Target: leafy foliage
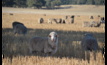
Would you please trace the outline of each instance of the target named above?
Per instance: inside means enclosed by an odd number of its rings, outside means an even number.
[[[63,5],[74,4],[79,4],[79,5],[83,4],[96,5],[105,5],[105,0],[2,0],[2,6],[15,7],[32,7],[41,8],[42,6],[46,6],[48,8],[55,8],[53,7]]]

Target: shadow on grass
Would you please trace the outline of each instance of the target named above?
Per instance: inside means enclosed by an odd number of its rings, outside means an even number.
[[[51,10],[62,9],[69,9],[74,7],[70,6],[66,6],[62,7],[58,6],[60,7],[48,8],[42,8],[40,9]]]
[[[92,33],[90,32],[73,31],[64,31],[60,30],[44,29],[34,29],[28,28],[28,31],[26,35],[25,36],[21,35],[17,35],[17,36],[13,34],[13,30],[10,28],[6,28],[2,29],[2,54],[4,54],[4,57],[8,57],[12,58],[14,56],[21,56],[19,55],[26,56],[33,56],[31,55],[29,55],[28,52],[29,52],[28,49],[28,45],[27,45],[29,41],[29,39],[35,36],[39,36],[44,37],[48,36],[48,34],[52,31],[56,31],[58,33],[59,37],[59,44],[57,53],[51,57],[57,57],[61,58],[65,57],[69,58],[73,58],[86,59],[85,53],[86,52],[82,50],[81,47],[80,43],[82,39],[84,34],[87,33]],[[98,41],[102,43],[104,43],[105,35],[105,33],[95,33],[97,32],[93,33],[93,34]],[[35,56],[41,56],[45,57],[42,55],[33,54],[34,57]],[[88,57],[87,61],[89,59]],[[100,48],[99,50],[101,50]]]

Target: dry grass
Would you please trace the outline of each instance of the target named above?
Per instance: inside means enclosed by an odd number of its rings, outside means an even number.
[[[88,18],[92,15],[87,14],[85,15],[81,15],[81,11],[79,9],[80,17],[78,17],[77,13],[75,16],[75,23],[73,24],[47,24],[47,19],[52,17],[53,18],[61,18],[69,14],[62,14],[64,15],[56,14],[58,13],[57,10],[53,10],[56,12],[57,13],[50,14],[45,13],[47,12],[51,13],[54,11],[50,10],[52,11],[45,10],[47,11],[40,10],[39,9],[39,13],[31,14],[33,13],[11,13],[14,15],[10,15],[10,12],[2,13],[2,53],[4,54],[4,58],[2,60],[2,64],[5,65],[103,65],[105,64],[102,55],[102,48],[105,43],[105,30],[103,29],[104,25],[101,25],[101,27],[95,28],[86,27],[82,27],[82,22],[85,21],[92,21]],[[28,53],[28,42],[31,37],[36,36],[40,36],[44,37],[48,35],[51,31],[56,31],[59,35],[59,45],[57,53],[55,55],[47,57],[45,57],[41,55],[34,54],[30,55]],[[83,37],[84,33],[88,33],[86,32],[90,32],[94,34],[95,38],[97,38],[99,46],[99,47],[98,51],[88,52],[90,51],[83,51],[80,44],[81,40]],[[19,21],[23,23],[28,29],[28,31],[26,35],[25,36],[21,35],[17,35],[17,36],[13,34],[12,26],[12,22],[15,21]],[[21,9],[7,8],[3,8],[3,11],[11,11],[11,9],[14,11],[26,11],[28,12],[33,11],[38,11],[38,10],[31,9],[33,10],[27,9]],[[43,24],[38,24],[37,20],[38,20],[39,17],[43,17],[45,21],[45,23]],[[97,15],[104,16],[103,14],[99,14],[94,11],[93,14],[94,18],[95,17],[99,16]],[[64,10],[61,10],[62,11],[64,12],[66,10],[66,11],[70,11],[67,13],[70,13],[71,9],[64,9]],[[92,12],[93,11],[96,6],[88,6],[89,8],[93,8]],[[104,8],[101,6],[97,6],[100,7],[96,10]],[[76,5],[72,7],[78,7],[80,7]],[[82,8],[87,6],[79,6]],[[87,8],[83,9],[85,10],[89,9]],[[75,12],[75,9],[71,10],[73,11],[74,10]],[[76,12],[78,10],[77,8]],[[101,12],[105,13],[102,11],[101,11]],[[46,16],[43,15],[46,14]],[[97,20],[97,18],[94,19]],[[83,12],[86,13],[88,12]],[[60,10],[58,10],[59,12]],[[40,14],[41,13],[43,14]]]

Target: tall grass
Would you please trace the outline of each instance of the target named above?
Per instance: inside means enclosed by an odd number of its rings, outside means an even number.
[[[81,32],[69,31],[65,32],[67,31],[59,31],[55,30],[57,33],[58,31],[59,37],[59,41],[58,50],[56,54],[52,56],[46,57],[45,57],[41,55],[35,54],[29,55],[28,44],[29,39],[34,36],[40,36],[44,37],[47,36],[50,31],[54,31],[51,29],[46,29],[48,30],[40,29],[28,29],[28,31],[27,35],[23,36],[24,35],[14,35],[12,29],[10,28],[6,28],[2,29],[2,44],[3,48],[2,49],[2,53],[3,53],[5,58],[3,60],[4,65],[8,64],[13,65],[22,65],[20,64],[30,65],[28,64],[33,65],[37,64],[42,65],[40,64],[44,65],[48,64],[49,65],[57,65],[55,64],[62,65],[72,65],[70,64],[75,65],[79,64],[81,65],[85,64],[86,65],[94,65],[92,64],[96,65],[99,64],[104,65],[104,62],[102,56],[102,51],[101,49],[104,43],[103,39],[104,33],[93,33],[99,40],[98,39],[99,43],[99,50],[95,52],[96,51],[91,52],[82,50],[81,45],[80,43],[83,36],[85,32]]]

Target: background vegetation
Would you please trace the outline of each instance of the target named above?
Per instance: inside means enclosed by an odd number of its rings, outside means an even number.
[[[2,0],[2,6],[13,7],[28,7],[41,8],[43,6],[47,7],[49,9],[50,8],[54,8],[54,6],[58,6],[63,5],[73,4],[78,5],[76,4],[81,5],[87,4],[90,5],[105,5],[105,0]]]

